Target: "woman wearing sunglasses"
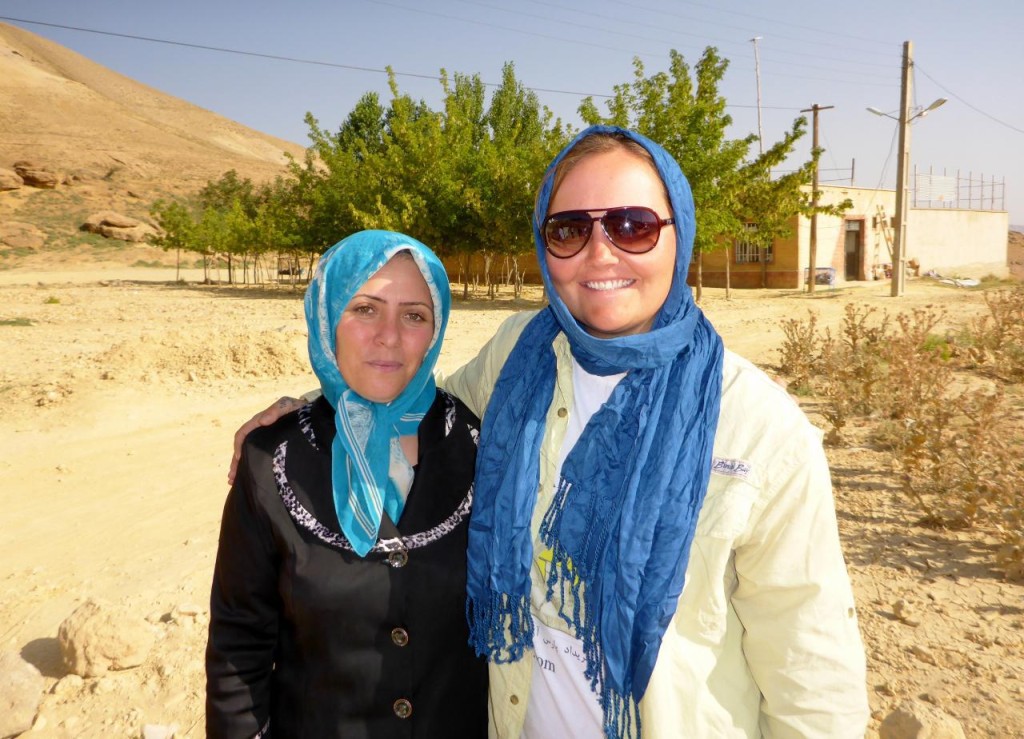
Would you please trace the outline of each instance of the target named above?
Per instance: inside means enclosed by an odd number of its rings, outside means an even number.
[[[552,163],[540,187],[533,220],[536,249],[551,305],[542,311],[511,316],[475,358],[443,383],[483,419],[468,551],[468,610],[471,642],[489,661],[491,734],[500,737],[652,737],[863,736],[868,716],[864,655],[837,529],[828,468],[818,432],[781,388],[750,363],[729,352],[693,300],[686,282],[696,224],[690,188],[676,161],[663,148],[632,131],[596,126],[582,132]]]

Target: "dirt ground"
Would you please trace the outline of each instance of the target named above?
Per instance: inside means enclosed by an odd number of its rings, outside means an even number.
[[[92,264],[80,271],[0,271],[0,437],[4,446],[0,459],[0,651],[14,651],[43,672],[47,690],[30,737],[138,737],[143,724],[176,725],[178,738],[203,736],[203,656],[208,592],[233,431],[241,422],[282,394],[297,394],[316,386],[305,362],[301,293],[285,287],[268,289],[200,285],[195,270],[176,284],[174,269],[104,269]],[[994,541],[977,532],[943,532],[914,527],[915,512],[899,496],[884,456],[866,446],[830,450],[838,512],[868,655],[868,689],[874,716],[869,736],[876,735],[879,721],[906,698],[920,699],[959,719],[968,737],[1024,737],[1024,584],[1005,582],[990,564]],[[887,282],[808,295],[795,291],[705,291],[703,306],[731,348],[767,368],[777,362],[782,320],[817,310],[824,324],[837,325],[848,300],[893,312],[927,304],[944,305],[957,320],[985,310],[980,293],[911,279],[905,298],[890,299]],[[60,623],[88,597],[115,603],[146,619],[157,641],[142,666],[85,680],[65,674],[56,640]],[[539,306],[540,294],[530,290],[525,299],[456,301],[441,366],[448,371],[465,361],[511,311]],[[813,401],[805,406],[815,420]]]

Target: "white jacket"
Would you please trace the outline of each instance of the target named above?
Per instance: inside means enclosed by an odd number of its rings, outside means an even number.
[[[830,477],[819,432],[782,388],[750,363],[727,350],[724,361],[723,394],[710,483],[698,521],[678,609],[665,633],[651,681],[640,705],[643,737],[863,737],[869,715],[864,651],[858,629],[853,595],[840,547]],[[482,418],[501,368],[533,312],[511,316],[476,358],[441,383],[461,399]],[[534,534],[551,501],[557,460],[572,402],[571,357],[567,340],[560,334],[555,341],[558,375],[541,450],[541,483],[534,515]],[[534,660],[531,652],[517,663],[489,667],[491,736],[519,739],[527,706]],[[534,616],[559,629],[562,625],[534,607]]]

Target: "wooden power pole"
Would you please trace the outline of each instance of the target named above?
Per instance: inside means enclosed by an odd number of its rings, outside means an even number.
[[[809,261],[807,281],[807,288],[809,293],[815,292],[816,275],[817,237],[819,172],[818,161],[816,157],[814,165],[812,181],[812,209],[810,229],[809,256]],[[819,111],[835,108],[832,106],[820,106],[814,103],[811,108],[801,110],[801,112],[812,112],[813,124],[812,128],[813,134],[812,151],[816,153],[819,148]]]
[[[899,122],[897,176],[896,191],[894,240],[892,264],[891,297],[899,297],[904,295],[906,262],[906,217],[907,209],[906,196],[909,165],[911,80],[912,50],[912,41],[904,41],[903,52]]]

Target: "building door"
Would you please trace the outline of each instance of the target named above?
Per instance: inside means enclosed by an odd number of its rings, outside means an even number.
[[[863,280],[863,263],[862,220],[846,220],[845,225],[844,242],[845,264],[845,280],[850,281]]]

